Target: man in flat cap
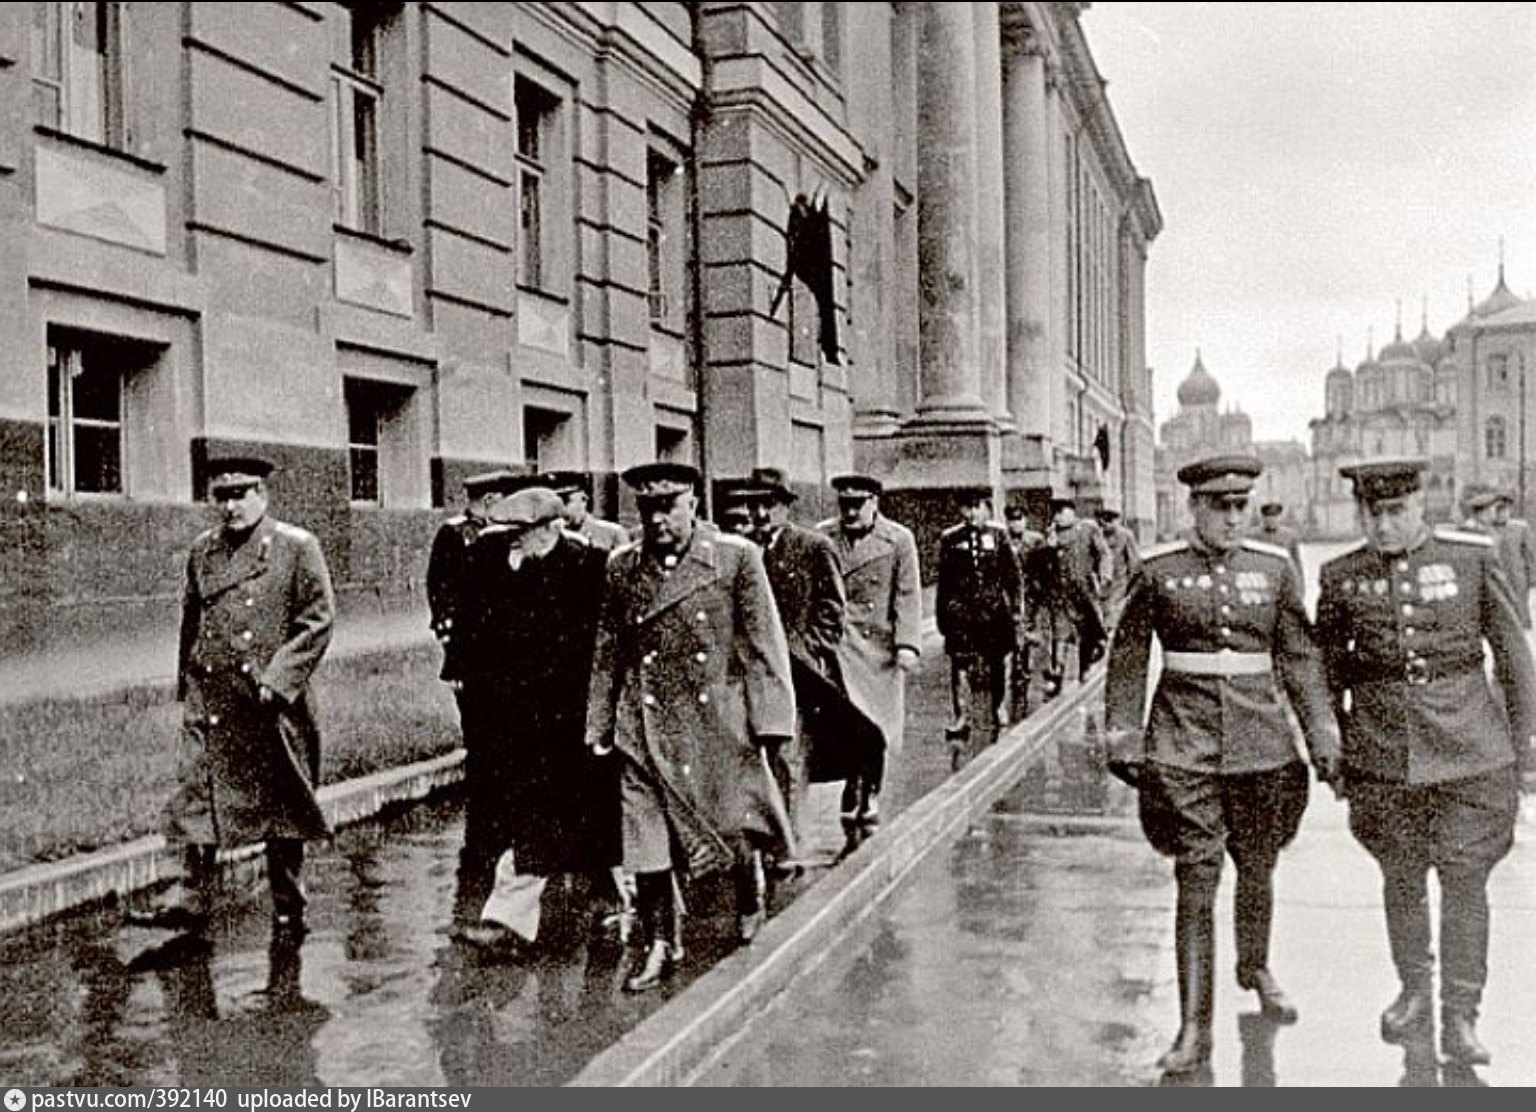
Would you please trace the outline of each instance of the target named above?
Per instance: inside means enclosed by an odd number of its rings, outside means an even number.
[[[165,812],[167,840],[183,848],[184,882],[170,905],[130,920],[196,931],[206,926],[217,876],[216,849],[264,842],[275,932],[302,933],[306,900],[300,878],[305,842],[330,834],[315,794],[320,770],[320,736],[309,698],[309,683],[330,642],[336,608],[330,576],[317,539],[308,532],[267,515],[269,461],[247,457],[225,457],[207,461],[208,497],[218,511],[218,524],[193,540],[186,567],[178,665],[178,699],[184,704],[178,787]]]
[[[593,488],[592,477],[587,473],[576,471],[550,471],[540,477],[540,484],[553,490],[564,500],[566,529],[585,537],[595,548],[610,552],[629,541],[629,534],[621,525],[598,518],[590,512]]]
[[[564,529],[564,504],[552,489],[534,485],[497,500],[488,510],[488,524],[472,548],[464,603],[462,667],[478,720],[486,725],[485,746],[467,772],[466,849],[473,829],[477,884],[460,901],[481,900],[479,922],[461,932],[467,940],[488,947],[520,949],[539,940],[541,895],[549,878],[561,875],[604,890],[619,859],[618,783],[612,762],[597,761],[583,743],[597,624],[608,554]]]
[[[1194,527],[1189,538],[1150,549],[1131,589],[1111,651],[1105,697],[1111,771],[1138,787],[1142,829],[1155,850],[1174,859],[1178,895],[1175,930],[1181,1025],[1177,1039],[1158,1063],[1170,1075],[1188,1074],[1207,1064],[1211,1046],[1214,958],[1214,907],[1224,855],[1231,855],[1238,871],[1234,907],[1238,984],[1257,993],[1262,1011],[1280,1022],[1294,1022],[1297,1012],[1269,968],[1274,872],[1280,851],[1295,835],[1308,797],[1308,769],[1299,756],[1288,710],[1299,720],[1319,778],[1331,783],[1337,775],[1338,731],[1304,605],[1297,569],[1284,551],[1243,536],[1250,493],[1263,464],[1255,457],[1236,455],[1193,461],[1177,473],[1189,488]],[[1147,686],[1151,639],[1155,634],[1163,651],[1162,672],[1147,715]]]
[[[640,510],[642,539],[615,551],[608,562],[588,706],[585,742],[597,753],[619,752],[624,865],[634,875],[646,958],[625,987],[640,992],[660,984],[682,957],[678,909],[672,894],[673,869],[682,866],[694,877],[725,867],[734,870],[739,934],[749,940],[763,918],[763,894],[754,851],[766,849],[793,854],[787,815],[765,751],[788,743],[796,726],[789,651],[757,547],[696,519],[699,472],[686,464],[657,461],[624,472]]]
[[[821,522],[817,528],[832,539],[842,571],[845,597],[844,632],[836,653],[843,683],[852,703],[882,731],[885,749],[866,768],[846,780],[841,806],[842,821],[851,834],[866,831],[879,821],[878,799],[886,762],[900,752],[904,737],[906,676],[917,666],[921,648],[922,607],[920,573],[915,539],[910,530],[880,513],[881,482],[868,475],[850,474],[830,480],[838,499],[838,517]]]
[[[951,693],[954,718],[945,735],[955,746],[956,757],[962,750],[961,742],[970,737],[973,691],[986,692],[991,715],[984,728],[990,731],[1003,724],[1007,657],[1015,650],[1021,606],[1021,575],[1006,529],[992,521],[991,492],[983,487],[960,492],[959,505],[962,521],[944,530],[940,537],[936,595],[936,618],[951,665]]]
[[[1488,535],[1425,525],[1421,459],[1379,459],[1339,469],[1352,482],[1364,543],[1323,565],[1317,630],[1343,732],[1343,768],[1352,832],[1380,866],[1391,955],[1402,992],[1381,1015],[1382,1039],[1409,1047],[1433,1043],[1434,968],[1426,876],[1437,871],[1441,892],[1439,928],[1441,1049],[1448,1062],[1464,1068],[1490,1061],[1474,1027],[1486,981],[1489,926],[1487,877],[1512,846],[1521,774],[1536,768],[1531,736],[1536,727],[1536,677],[1510,586]],[[1485,667],[1485,648],[1493,654],[1491,674]]]

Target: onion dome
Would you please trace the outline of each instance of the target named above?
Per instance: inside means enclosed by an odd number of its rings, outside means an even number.
[[[1180,405],[1187,408],[1200,407],[1214,407],[1219,404],[1221,393],[1220,385],[1204,366],[1200,353],[1197,348],[1196,360],[1190,373],[1180,384],[1177,389],[1177,398]]]

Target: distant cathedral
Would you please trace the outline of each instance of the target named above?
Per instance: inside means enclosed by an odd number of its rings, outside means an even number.
[[[1256,454],[1266,463],[1253,498],[1254,509],[1263,502],[1278,501],[1286,507],[1285,517],[1297,525],[1305,524],[1305,502],[1307,486],[1306,449],[1299,441],[1254,441],[1251,418],[1237,407],[1221,412],[1221,386],[1205,366],[1198,349],[1193,367],[1177,389],[1178,413],[1160,426],[1156,475],[1158,533],[1168,537],[1189,526],[1187,498],[1176,477],[1179,469],[1193,459],[1226,452]]]

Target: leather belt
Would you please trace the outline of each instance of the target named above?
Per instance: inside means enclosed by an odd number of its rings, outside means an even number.
[[[1425,686],[1434,681],[1474,672],[1483,672],[1484,656],[1480,649],[1474,652],[1459,653],[1440,656],[1411,656],[1401,662],[1357,662],[1352,671],[1352,680],[1356,683],[1402,682],[1412,686]]]
[[[1180,674],[1229,677],[1234,676],[1267,674],[1273,670],[1273,659],[1270,653],[1254,652],[1241,652],[1225,649],[1214,652],[1186,652],[1166,651],[1163,656],[1163,671]]]

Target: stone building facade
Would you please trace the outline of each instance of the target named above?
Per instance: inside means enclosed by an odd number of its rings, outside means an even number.
[[[0,5],[0,612],[9,645],[47,644],[172,623],[185,545],[204,522],[202,461],[233,449],[274,459],[274,512],[319,534],[347,604],[412,605],[433,527],[469,472],[514,462],[596,471],[604,513],[628,514],[615,474],[652,456],[692,460],[716,477],[774,464],[819,497],[830,474],[861,468],[886,480],[892,509],[929,537],[951,518],[954,489],[982,482],[1003,497],[1037,499],[1054,487],[1120,503],[1133,524],[1152,522],[1152,416],[1143,337],[1145,256],[1162,225],[1153,190],[1132,166],[1079,23],[1083,3],[105,3]],[[824,205],[831,228],[836,348],[824,349],[815,294],[797,279],[776,313],[790,207],[801,193]],[[1107,469],[1092,448],[1102,427],[1111,449]]]

